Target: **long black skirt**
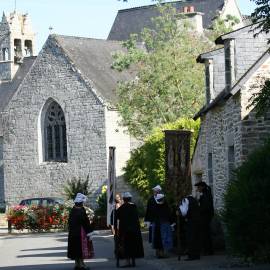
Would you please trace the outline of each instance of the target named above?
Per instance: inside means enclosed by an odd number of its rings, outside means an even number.
[[[144,257],[144,252],[141,234],[142,233],[126,232],[117,237],[115,242],[116,246],[116,256],[121,259],[128,258],[140,258]]]

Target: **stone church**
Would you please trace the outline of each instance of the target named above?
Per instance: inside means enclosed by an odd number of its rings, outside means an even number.
[[[223,195],[228,183],[233,178],[233,170],[240,165],[255,148],[261,145],[270,134],[270,114],[267,114],[263,117],[255,118],[255,108],[249,107],[250,99],[254,93],[258,93],[261,89],[265,80],[270,78],[270,67],[269,42],[270,34],[260,34],[256,37],[253,35],[260,30],[256,29],[256,25],[250,25],[219,37],[215,42],[223,47],[216,50],[204,53],[199,56],[197,61],[205,65],[206,99],[206,105],[196,114],[195,119],[201,118],[201,126],[197,143],[192,163],[192,173],[193,183],[202,180],[207,182],[213,189],[215,208],[220,209],[223,204]]]
[[[120,118],[116,109],[117,97],[115,90],[118,81],[131,80],[135,75],[124,71],[120,73],[111,69],[112,59],[111,54],[122,49],[120,40],[126,40],[131,33],[137,33],[144,27],[151,27],[151,18],[158,15],[153,5],[144,7],[134,8],[119,11],[107,40],[55,35],[50,35],[37,57],[35,53],[35,35],[28,15],[21,15],[15,11],[6,17],[4,13],[0,25],[0,205],[17,203],[23,198],[35,196],[60,196],[65,182],[73,177],[90,178],[93,193],[98,192],[107,179],[108,161],[108,152],[109,146],[116,146],[116,176],[121,179],[122,169],[134,146],[134,140],[119,123]],[[193,21],[198,29],[207,28],[217,16],[224,16],[229,13],[239,18],[241,26],[243,23],[241,15],[234,0],[207,0],[203,1],[194,0],[172,2],[180,12],[184,13]]]
[[[132,141],[130,137],[118,123],[119,117],[115,108],[116,98],[115,89],[118,81],[131,79],[131,74],[124,72],[119,73],[111,68],[112,60],[111,55],[113,51],[121,50],[120,42],[55,35],[51,35],[46,42],[37,57],[33,56],[35,44],[34,36],[28,16],[23,16],[15,12],[8,17],[3,16],[0,26],[1,35],[0,94],[2,118],[1,133],[1,151],[0,198],[8,203],[18,203],[22,198],[36,196],[60,196],[65,182],[73,177],[85,178],[89,175],[94,191],[98,190],[102,184],[106,183],[108,152],[109,146],[116,146],[116,170],[117,176],[121,175],[121,169],[128,158],[132,145]]]

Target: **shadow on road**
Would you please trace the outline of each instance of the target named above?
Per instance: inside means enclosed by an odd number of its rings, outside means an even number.
[[[68,248],[65,246],[58,246],[60,247],[55,247],[43,248],[29,249],[24,249],[20,251],[39,251],[54,250],[62,250]]]
[[[69,262],[71,263],[67,263],[59,264],[60,263],[55,264],[31,265],[10,266],[6,267],[0,267],[1,270],[65,270],[63,269],[68,270],[74,269],[74,262]]]

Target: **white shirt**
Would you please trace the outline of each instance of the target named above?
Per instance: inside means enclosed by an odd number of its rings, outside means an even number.
[[[181,203],[179,207],[180,211],[182,215],[182,216],[186,216],[189,208],[189,200],[186,198],[184,198]]]

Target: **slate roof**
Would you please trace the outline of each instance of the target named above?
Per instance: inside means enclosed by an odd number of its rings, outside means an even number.
[[[123,49],[120,42],[116,41],[109,41],[105,40],[70,36],[55,35],[51,36],[56,40],[57,44],[61,47],[77,70],[79,70],[85,80],[90,82],[91,85],[97,93],[105,101],[114,104],[117,102],[117,96],[115,90],[118,82],[123,81],[130,80],[134,78],[131,73],[126,71],[120,72],[113,69],[111,67],[113,61],[112,54],[117,51],[123,51]]]
[[[23,62],[20,66],[12,81],[8,82],[2,82],[0,85],[0,136],[2,136],[3,132],[1,120],[1,114],[12,97],[27,74],[32,66],[36,58],[37,57],[26,57]]]
[[[127,40],[131,33],[135,33],[140,34],[144,27],[153,28],[153,24],[151,18],[155,17],[159,15],[156,5],[149,5],[145,6],[127,9],[119,10],[112,27],[110,32],[108,36],[108,40]],[[183,12],[183,8],[186,6],[194,6],[196,12],[200,12],[204,13],[203,20],[203,24],[204,28],[208,28],[211,24],[212,20],[216,17],[218,12],[221,11],[224,6],[224,0],[181,0],[183,1],[170,2],[179,12]]]

